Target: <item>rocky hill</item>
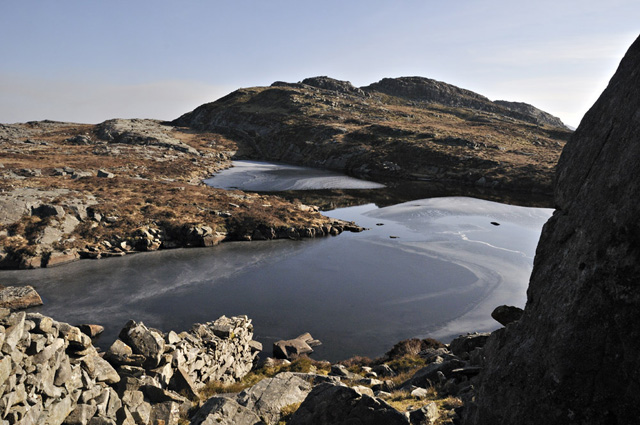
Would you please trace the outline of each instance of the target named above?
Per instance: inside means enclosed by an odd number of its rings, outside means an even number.
[[[640,274],[640,205],[636,199],[640,189],[640,114],[640,37],[630,48],[603,94],[585,116],[562,154],[557,170],[556,212],[545,226],[537,250],[524,314],[520,320],[493,334],[485,347],[486,362],[477,394],[467,419],[467,424],[636,424],[640,415],[640,289],[638,285]]]
[[[203,105],[175,120],[172,124],[200,131],[220,133],[237,144],[240,156],[253,159],[264,159],[338,170],[353,175],[380,180],[399,179],[451,182],[515,190],[551,192],[553,171],[562,148],[571,132],[556,118],[530,105],[505,102],[492,102],[483,96],[448,84],[420,77],[388,78],[360,89],[347,82],[324,77],[307,78],[299,83],[276,82],[270,86],[240,89],[215,102]]]

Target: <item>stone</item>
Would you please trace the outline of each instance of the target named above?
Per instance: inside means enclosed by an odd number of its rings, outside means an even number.
[[[253,411],[267,424],[277,424],[281,417],[281,411],[284,406],[302,402],[311,390],[311,385],[307,382],[291,373],[286,372],[279,374],[272,378],[267,378],[262,380],[253,386],[241,392],[237,397],[236,401],[241,405]]]
[[[396,374],[390,366],[386,364],[381,364],[373,367],[372,370],[374,372],[379,376],[384,378],[388,377],[392,377],[396,376]]]
[[[417,399],[421,399],[425,398],[429,396],[429,392],[425,388],[421,388],[419,387],[414,389],[410,392],[411,396],[417,398]]]
[[[91,340],[88,336],[81,332],[79,328],[70,325],[62,322],[58,322],[58,327],[59,335],[63,337],[68,343],[70,348],[77,351],[86,349],[93,346]]]
[[[161,356],[164,350],[164,340],[161,334],[148,329],[143,323],[137,323],[134,321],[129,321],[122,330],[119,335],[121,340],[131,347],[135,354],[139,354],[145,357],[150,366],[154,367],[158,365]]]
[[[355,380],[359,380],[363,378],[361,375],[351,372],[343,365],[339,364],[332,365],[330,370],[329,375],[334,376],[342,377],[348,379]]]
[[[43,303],[41,298],[34,288],[28,285],[26,286],[10,286],[0,289],[0,307],[14,310],[19,309],[25,309],[30,307],[42,305]]]
[[[460,355],[471,352],[477,348],[484,346],[486,342],[490,335],[490,333],[470,333],[465,335],[461,335],[451,341],[449,348],[451,352],[455,355]]]
[[[191,425],[252,425],[265,424],[258,416],[249,409],[241,405],[232,399],[218,396],[214,396],[206,401],[204,405],[200,408],[191,421]]]
[[[142,366],[145,360],[144,356],[137,354],[133,354],[133,350],[121,340],[117,339],[109,348],[105,354],[104,358],[115,365],[127,365]]]
[[[408,417],[399,412],[382,400],[361,394],[349,387],[324,383],[315,387],[288,421],[288,425],[301,425],[305,424],[324,425],[343,425],[356,424],[379,425],[409,425]]]
[[[22,338],[24,333],[25,312],[14,314],[13,319],[13,324],[5,329],[4,335],[5,335],[4,343],[2,347],[2,351],[8,354],[15,350],[18,343]]]
[[[114,178],[115,176],[114,174],[105,170],[101,169],[100,168],[97,172],[97,177],[104,178]]]
[[[518,307],[502,305],[495,308],[490,316],[504,326],[519,320],[521,318],[524,311]]]
[[[65,419],[63,423],[67,425],[87,425],[96,412],[97,408],[95,405],[85,404],[78,404],[74,409]]]
[[[440,380],[438,372],[440,372],[446,376],[448,376],[452,370],[463,367],[466,364],[461,360],[457,359],[443,360],[441,357],[440,360],[432,363],[414,373],[414,375],[408,380],[401,384],[401,387],[415,386],[425,388],[431,387]]]
[[[94,379],[98,382],[104,382],[108,384],[114,384],[120,382],[120,377],[116,371],[108,362],[98,355],[87,355],[82,358],[83,367],[92,379]]]
[[[629,49],[602,95],[585,115],[563,151],[556,170],[555,211],[543,229],[537,249],[527,294],[527,302],[521,319],[493,333],[484,348],[486,361],[477,385],[473,403],[468,403],[464,423],[479,425],[505,423],[526,425],[541,424],[633,424],[640,418],[640,390],[638,372],[640,368],[640,260],[639,228],[640,204],[637,197],[640,192],[640,114],[640,36]]]
[[[408,413],[410,422],[412,424],[421,424],[430,425],[435,423],[440,416],[438,408],[436,402],[432,402],[418,409],[413,410]]]
[[[180,411],[179,404],[175,402],[169,401],[168,402],[158,403],[152,405],[151,413],[150,418],[150,423],[155,424],[174,425],[178,425],[180,418]]]
[[[300,357],[300,356],[309,354],[313,352],[313,349],[304,341],[296,339],[290,340],[282,340],[278,341],[273,344],[273,357],[277,359],[281,359],[294,360]]]
[[[374,397],[374,393],[372,389],[368,387],[361,385],[353,385],[355,386],[350,387],[359,393],[359,394],[363,395],[367,395],[371,397]]]
[[[83,331],[83,333],[91,338],[93,338],[100,334],[104,331],[104,327],[100,325],[94,324],[82,324],[78,326],[78,327],[82,333]]]

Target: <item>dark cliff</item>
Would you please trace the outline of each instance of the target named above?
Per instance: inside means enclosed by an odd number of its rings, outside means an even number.
[[[536,254],[525,311],[521,320],[494,333],[485,348],[487,362],[475,398],[466,418],[466,424],[637,424],[640,417],[640,220],[640,204],[637,199],[640,188],[640,38],[632,45],[605,91],[586,115],[564,150],[558,165],[555,199],[557,210],[544,228]]]

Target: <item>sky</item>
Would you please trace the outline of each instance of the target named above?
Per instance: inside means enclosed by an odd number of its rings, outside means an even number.
[[[265,86],[275,81],[296,82],[308,77],[324,75],[364,86],[386,77],[417,76],[428,77],[480,93],[492,99],[527,102],[560,118],[574,128],[606,86],[628,48],[640,33],[640,0],[541,0],[525,2],[510,0],[325,0],[319,3],[305,0],[154,0],[98,1],[76,0],[0,0],[0,123],[11,123],[46,119],[94,124],[112,118],[151,118],[169,120],[242,87]]]

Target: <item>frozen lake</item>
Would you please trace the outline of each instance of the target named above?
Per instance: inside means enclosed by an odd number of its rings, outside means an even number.
[[[0,280],[4,285],[31,284],[38,290],[46,304],[36,310],[74,324],[90,322],[106,325],[106,330],[99,343],[104,346],[112,342],[123,325],[131,318],[166,331],[187,329],[192,323],[212,320],[222,315],[246,314],[253,319],[257,339],[265,344],[265,354],[271,354],[271,343],[307,332],[324,342],[313,356],[318,359],[338,360],[354,355],[380,356],[400,339],[431,336],[447,341],[463,332],[493,330],[500,326],[489,315],[500,304],[523,306],[536,245],[543,225],[553,212],[549,209],[517,207],[465,197],[449,197],[417,200],[383,208],[370,204],[328,211],[326,215],[355,221],[371,230],[312,240],[226,243],[212,248],[171,250],[96,261],[83,261],[59,268],[22,271],[0,271]]]
[[[350,177],[340,173],[327,170],[289,165],[255,161],[234,161],[234,166],[221,172],[213,177],[204,181],[209,185],[217,188],[228,189],[239,189],[247,191],[278,191],[301,190],[334,189],[375,189],[384,187],[383,184]]]

